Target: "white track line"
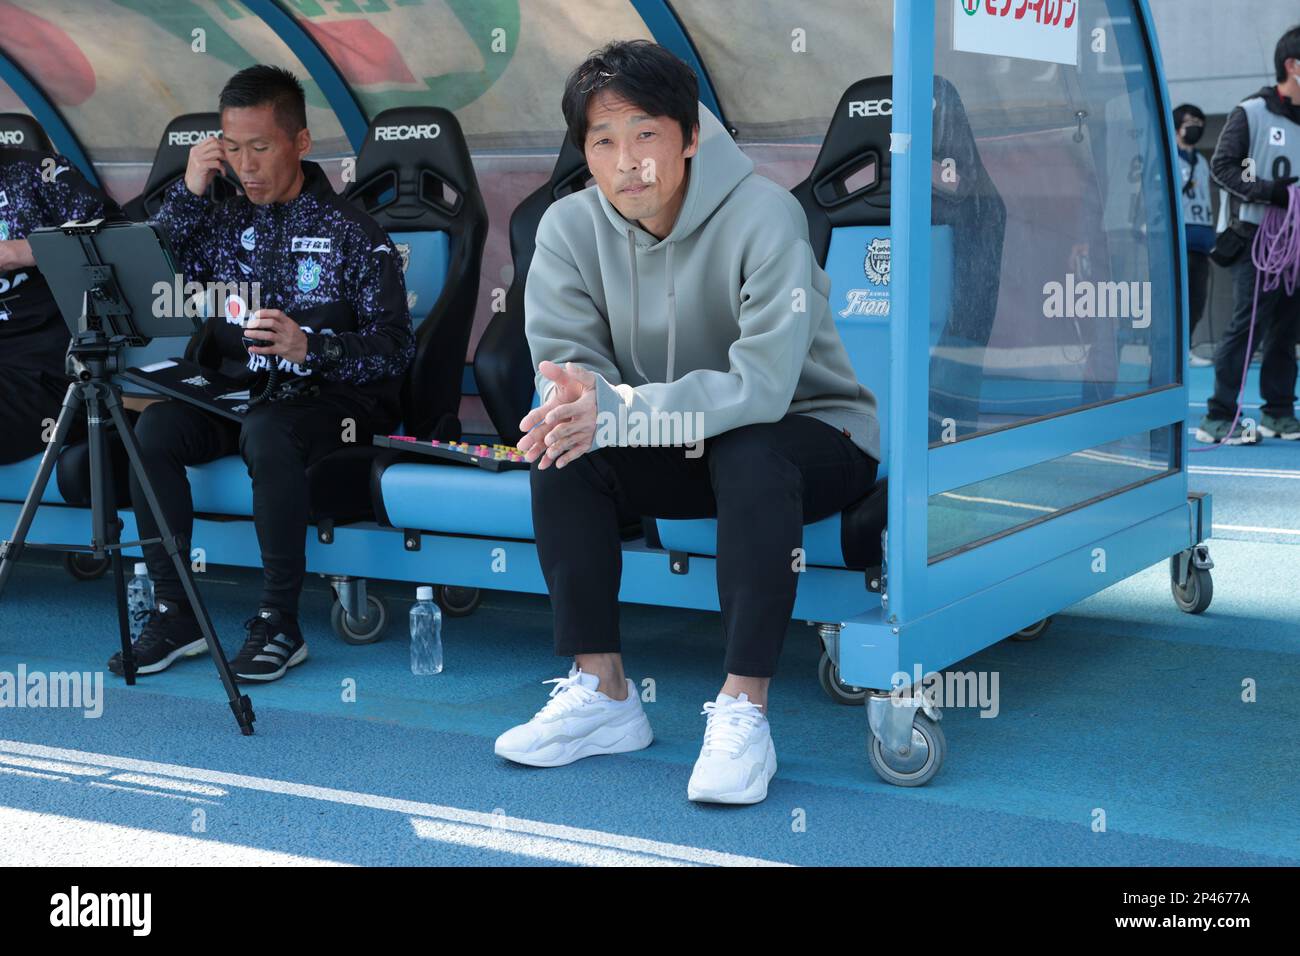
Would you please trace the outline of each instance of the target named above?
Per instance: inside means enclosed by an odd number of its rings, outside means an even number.
[[[1248,526],[1230,525],[1214,523],[1213,530],[1216,532],[1220,530],[1271,534],[1300,536],[1300,530],[1294,529]]]
[[[494,849],[562,862],[577,858],[628,862],[633,856],[641,863],[738,866],[781,866],[779,862],[683,845],[460,808],[274,779],[0,739],[0,760],[9,760],[10,756],[40,758],[169,777],[181,780],[304,798],[348,806],[388,811],[409,816],[419,836]]]

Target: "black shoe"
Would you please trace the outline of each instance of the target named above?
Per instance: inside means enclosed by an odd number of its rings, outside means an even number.
[[[264,682],[276,680],[283,676],[289,667],[295,666],[307,658],[307,647],[295,618],[270,608],[261,608],[257,615],[244,623],[250,634],[243,647],[231,664],[235,679],[246,682],[259,681]]]
[[[156,609],[150,611],[142,632],[134,645],[136,673],[142,675],[155,673],[165,669],[182,656],[195,656],[204,652],[207,646],[196,617],[189,608],[172,601],[160,600]],[[117,675],[125,674],[120,650],[108,660],[108,670]]]

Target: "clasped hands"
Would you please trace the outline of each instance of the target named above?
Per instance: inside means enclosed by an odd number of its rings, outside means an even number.
[[[517,445],[530,464],[539,460],[538,469],[545,469],[552,464],[562,468],[591,449],[595,435],[597,415],[596,374],[569,361],[562,367],[549,361],[542,361],[538,369],[543,376],[556,384],[548,400],[528,413],[520,423],[521,430],[525,433]]]

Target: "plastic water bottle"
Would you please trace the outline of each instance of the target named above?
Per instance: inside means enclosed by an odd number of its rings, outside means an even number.
[[[417,587],[417,600],[410,612],[411,656],[411,672],[416,675],[432,675],[440,673],[443,668],[443,660],[441,636],[441,612],[433,599],[433,588],[429,586]]]
[[[134,574],[127,586],[127,600],[129,625],[132,642],[138,640],[149,614],[155,607],[155,600],[153,583],[148,576],[147,564],[139,562],[134,565]]]

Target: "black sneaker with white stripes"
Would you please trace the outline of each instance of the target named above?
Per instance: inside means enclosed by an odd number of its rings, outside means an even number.
[[[243,647],[230,666],[237,680],[247,682],[264,682],[276,680],[283,676],[289,667],[296,666],[307,658],[307,647],[296,618],[271,608],[261,608],[257,615],[244,623],[249,635]]]
[[[196,656],[206,651],[206,643],[197,620],[191,609],[177,602],[159,599],[156,609],[150,611],[141,633],[134,646],[137,675],[146,675],[164,670],[180,657]],[[121,651],[110,657],[107,667],[114,674],[122,676],[124,672]]]

